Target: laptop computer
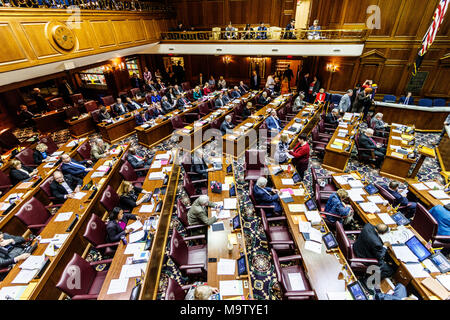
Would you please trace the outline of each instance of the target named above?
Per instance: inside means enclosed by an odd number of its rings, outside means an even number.
[[[419,239],[415,236],[414,236],[409,239],[409,240],[405,242],[405,244],[418,258],[420,262],[421,262],[428,258],[432,255],[430,251],[427,249],[425,245],[421,243]]]

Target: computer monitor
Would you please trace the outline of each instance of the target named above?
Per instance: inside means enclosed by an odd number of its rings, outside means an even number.
[[[372,195],[379,192],[379,190],[372,184],[370,184],[363,188],[371,195]]]
[[[246,275],[247,275],[247,270],[245,257],[243,254],[237,261],[237,266],[238,274],[239,276]]]
[[[240,217],[241,216],[237,215],[233,218],[232,223],[233,221],[233,228],[234,230],[237,229],[241,228]]]
[[[295,173],[294,174],[292,178],[295,184],[296,183],[297,183],[301,181],[299,174],[297,172]]]
[[[426,248],[424,244],[421,243],[419,239],[415,236],[413,236],[407,241],[406,241],[405,245],[417,256],[420,262],[424,261],[426,259],[431,256],[431,252]]]
[[[440,252],[437,252],[430,257],[430,259],[436,266],[440,271],[440,272],[444,274],[450,271],[450,263],[446,257]]]
[[[334,248],[338,247],[338,244],[336,240],[331,232],[326,233],[328,234],[323,235],[323,237],[322,237],[326,246],[328,250],[334,249]]]
[[[368,300],[368,299],[362,288],[360,283],[357,281],[348,285],[348,288],[352,296],[355,300]]]
[[[306,201],[305,205],[309,211],[316,210],[317,208],[317,207],[313,199],[308,199],[310,200]]]

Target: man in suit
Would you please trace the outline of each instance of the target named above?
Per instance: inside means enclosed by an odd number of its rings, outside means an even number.
[[[156,87],[153,80],[149,80],[146,85],[145,87],[146,91],[157,91]]]
[[[340,113],[344,113],[350,111],[351,109],[351,98],[353,94],[353,90],[349,89],[350,90],[347,90],[346,94],[343,95],[339,103],[339,104],[338,108]]]
[[[18,108],[20,109],[17,114],[20,120],[20,122],[22,125],[26,127],[31,126],[35,126],[35,123],[33,119],[34,115],[33,113],[29,111],[27,106],[23,104]]]
[[[39,113],[43,113],[47,112],[48,108],[47,102],[41,94],[41,92],[39,88],[34,88],[32,94],[32,96],[36,103],[36,108],[38,112]]]
[[[250,78],[250,88],[253,90],[258,90],[260,86],[260,78],[256,71],[254,71],[253,70],[252,75]]]
[[[382,147],[381,144],[378,144],[372,139],[374,130],[369,128],[364,131],[364,132],[360,134],[359,141],[359,148],[368,149],[373,150],[375,157],[375,164],[379,167],[384,159],[386,151],[386,148]],[[371,153],[367,151],[363,151],[363,155],[371,157]]]
[[[219,96],[215,101],[215,108],[218,109],[222,107],[226,104],[224,101],[223,97],[223,93],[222,91],[219,95]]]
[[[188,107],[189,103],[189,102],[185,97],[183,92],[182,94],[178,95],[177,96],[177,108],[181,110],[182,110]]]
[[[202,149],[203,148],[198,148],[194,153],[193,157],[192,158],[192,164],[191,169],[192,171],[197,173],[197,175],[193,177],[193,181],[199,180],[202,179],[208,179],[208,172],[216,170],[213,168],[215,167],[208,168],[208,166],[204,158],[204,153]]]
[[[295,29],[295,21],[293,18],[288,24],[286,27],[284,37],[284,39],[296,39],[296,37],[292,31],[290,31]]]
[[[143,110],[141,110],[135,117],[136,125],[139,126],[140,126],[146,122],[150,120],[150,117],[148,113]]]
[[[332,113],[328,113],[325,118],[325,123],[330,124],[336,126],[338,125],[340,117],[339,116],[339,112],[337,108],[335,108],[330,112]]]
[[[293,71],[290,67],[290,65],[288,65],[288,68],[284,71],[283,75],[283,79],[287,79],[288,83],[288,89],[290,90],[291,79],[294,77]]]
[[[238,88],[240,92],[241,96],[247,93],[249,89],[248,86],[245,85],[243,81],[240,81],[239,87]]]
[[[130,79],[131,84],[132,88],[141,88],[142,82],[142,80],[138,77],[136,73],[133,73],[132,77]]]
[[[163,96],[161,100],[161,107],[165,114],[170,113],[175,105],[171,105],[168,100],[167,96]]]
[[[309,77],[309,73],[305,73],[300,79],[298,89],[299,92],[303,91],[305,95],[308,93],[309,89],[309,82],[310,84]]]
[[[276,110],[271,110],[271,114],[265,121],[266,125],[269,130],[273,130],[277,132],[279,132],[283,129],[282,128],[281,120],[278,118]]]
[[[401,206],[405,206],[407,207],[401,211],[403,212],[408,219],[412,219],[415,213],[417,203],[415,202],[410,202],[407,198],[407,197],[402,195],[399,191],[399,183],[396,181],[392,181],[387,185],[382,185],[382,187],[388,191],[395,199],[393,206],[395,207],[399,205]]]
[[[175,86],[174,84],[173,90],[174,94],[178,95],[179,93],[180,95],[183,94],[183,90],[176,84]]]
[[[162,89],[166,89],[166,87],[162,81],[161,78],[157,78],[157,84],[156,82],[155,86],[158,91],[164,90]]]
[[[135,147],[131,147],[128,152],[127,159],[127,160],[131,165],[134,169],[138,169],[145,168],[147,169],[150,168],[151,162],[153,158],[150,158]]]
[[[266,28],[263,22],[261,22],[259,27],[257,29],[257,39],[261,39],[263,40],[267,39],[267,26]]]
[[[398,282],[394,289],[392,294],[382,292],[379,287],[375,287],[375,291],[374,300],[419,300],[415,296],[411,294],[409,297],[406,288],[403,284],[399,283]]]
[[[128,110],[124,104],[123,105],[122,100],[121,98],[117,98],[116,101],[116,103],[112,106],[113,110],[116,115],[120,116],[128,112]]]
[[[53,173],[53,180],[50,185],[51,195],[57,199],[56,203],[63,203],[66,199],[74,197],[75,193],[79,192],[82,185],[82,180],[74,176],[69,175],[71,174],[64,175],[61,171],[58,170]]]
[[[226,115],[224,120],[220,127],[220,129],[222,133],[222,135],[224,135],[228,133],[232,133],[233,131],[234,126],[232,123],[232,119],[230,115]]]
[[[267,96],[267,92],[265,90],[260,96],[257,103],[264,106],[268,104],[270,102],[270,98]]]
[[[231,100],[231,99],[228,94],[229,93],[225,92],[223,94],[223,98],[222,98],[225,104],[228,104]]]
[[[69,155],[64,153],[61,157],[62,163],[61,167],[61,171],[65,174],[70,174],[70,175],[82,178],[90,171],[94,170],[93,169],[86,166],[87,165],[92,165],[92,161],[90,160],[84,160],[79,162],[71,159]]]
[[[274,206],[273,212],[277,215],[281,215],[282,211],[282,208],[280,204],[280,200],[279,196],[281,193],[279,190],[267,187],[267,180],[264,176],[257,179],[257,180],[253,190],[255,201],[259,204],[267,206]],[[272,213],[270,208],[265,212],[269,215]]]
[[[239,91],[239,88],[236,86],[235,86],[233,91],[231,93],[231,98],[233,99],[237,99],[241,97],[241,95]]]
[[[133,100],[129,97],[127,97],[126,100],[127,102],[126,107],[129,111],[133,111],[142,108],[143,106],[137,102]]]
[[[63,79],[59,87],[58,88],[58,94],[63,97],[64,100],[66,104],[72,104],[72,101],[70,96],[74,94],[74,93],[67,80],[65,79]]]
[[[363,228],[357,238],[353,245],[353,251],[357,258],[370,258],[378,260],[378,265],[381,269],[381,278],[383,279],[392,275],[393,274],[393,270],[389,264],[385,260],[387,250],[387,246],[389,246],[389,243],[383,243],[379,235],[386,234],[389,230],[388,225],[381,223],[374,226],[370,223],[367,223]]]
[[[321,32],[318,30],[321,30],[321,27],[319,26],[319,22],[316,18],[316,20],[314,20],[313,24],[314,25],[309,27],[309,30],[314,30],[310,32],[308,32],[308,36],[307,36],[309,40],[317,40],[321,38]]]
[[[98,117],[99,121],[108,121],[112,119],[111,115],[107,110],[105,106],[101,106],[100,108],[100,112],[98,113]]]
[[[26,241],[23,237],[19,236],[14,236],[0,231],[0,268],[6,268],[12,266],[20,261],[25,260],[30,256],[30,253],[25,253],[23,245]]]

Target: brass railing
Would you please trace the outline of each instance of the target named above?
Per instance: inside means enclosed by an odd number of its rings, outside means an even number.
[[[358,40],[362,41],[366,40],[368,33],[368,29],[346,29],[318,30],[296,29],[287,31],[284,29],[278,28],[280,29],[269,29],[265,31],[242,31],[244,30],[229,31],[218,30],[204,31],[161,32],[161,40],[165,40],[188,41],[192,40],[209,41],[246,41],[255,40],[259,41],[270,40],[294,41],[313,40]]]
[[[0,0],[0,8],[4,7],[19,8],[34,8],[59,9],[78,8],[84,10],[104,10],[127,11],[148,11],[161,13],[172,14],[175,12],[174,7],[156,3],[143,1],[123,0],[95,0],[97,1],[89,0]]]

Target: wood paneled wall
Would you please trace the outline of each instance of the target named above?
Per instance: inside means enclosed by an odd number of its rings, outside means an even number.
[[[155,42],[159,37],[161,31],[166,31],[174,24],[172,20],[162,17],[155,17],[145,12],[133,12],[82,10],[79,18],[75,18],[65,10],[48,9],[0,8],[0,43],[4,44],[0,48],[0,72],[9,71],[26,67],[111,51]],[[69,53],[62,53],[55,48],[47,37],[46,26],[52,22],[60,22],[67,25],[67,21],[79,22],[79,28],[73,28],[78,44],[77,49]]]

